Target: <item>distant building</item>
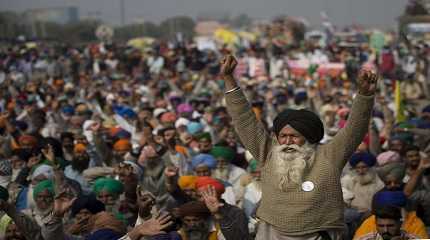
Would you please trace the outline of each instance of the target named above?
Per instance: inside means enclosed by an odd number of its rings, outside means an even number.
[[[29,21],[34,22],[38,21],[43,22],[52,22],[60,24],[64,24],[76,22],[79,20],[79,11],[77,7],[57,7],[53,8],[44,8],[27,10],[24,14],[25,18]]]

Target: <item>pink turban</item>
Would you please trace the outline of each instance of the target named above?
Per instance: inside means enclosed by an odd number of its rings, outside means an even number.
[[[378,155],[377,160],[377,162],[379,166],[383,166],[389,163],[398,162],[402,161],[400,156],[397,152],[391,151],[387,151]]]

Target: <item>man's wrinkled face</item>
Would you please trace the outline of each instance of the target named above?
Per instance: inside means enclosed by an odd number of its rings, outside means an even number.
[[[5,235],[4,239],[7,240],[26,240],[26,239],[21,233],[15,223],[10,223],[6,229]]]
[[[195,216],[186,216],[182,218],[184,226],[187,229],[195,229],[203,225],[205,221],[204,218]]]
[[[164,136],[163,136],[166,143],[171,144],[175,144],[176,142],[176,130],[172,129],[170,130],[168,130],[164,132]]]
[[[354,170],[357,174],[358,175],[362,176],[366,174],[369,170],[369,166],[365,163],[362,161],[360,161],[354,168]]]
[[[420,155],[419,151],[413,150],[409,150],[411,151],[406,152],[406,162],[408,166],[409,167],[413,169],[417,169],[419,165],[420,161]]]
[[[204,165],[200,165],[195,168],[195,172],[197,176],[211,176],[211,171],[208,166]]]
[[[306,140],[303,135],[288,125],[285,127],[280,131],[278,136],[277,139],[280,145],[290,145],[294,144],[300,146],[304,145],[306,141]]]
[[[390,219],[376,218],[376,225],[378,233],[382,236],[384,240],[391,240],[393,237],[400,236],[400,229],[401,225],[400,222],[393,219]]]
[[[234,133],[235,132],[229,131],[227,135],[226,140],[227,142],[230,147],[235,147],[237,144],[237,140]]]
[[[193,139],[191,135],[189,134],[184,134],[182,135],[181,136],[181,140],[183,144],[188,145],[192,142]]]
[[[54,196],[46,189],[44,190],[38,194],[37,195],[35,199],[34,198],[37,207],[42,211],[48,209],[52,206],[54,200]]]
[[[198,145],[199,149],[201,153],[207,153],[211,150],[212,146],[212,142],[208,139],[202,138],[204,139],[199,140]]]
[[[225,159],[221,157],[220,157],[218,158],[217,159],[217,168],[220,169],[224,169],[228,168],[229,164],[229,163],[230,162]]]
[[[117,201],[117,196],[116,196],[112,193],[107,192],[106,190],[103,190],[99,192],[97,196],[97,199],[107,206],[111,206],[115,205],[116,199]]]
[[[198,200],[198,197],[195,189],[193,188],[186,188],[182,190],[184,193],[192,199],[194,200]]]
[[[392,175],[387,175],[384,180],[385,185],[387,190],[392,191],[398,191],[402,190],[402,183],[401,179],[399,179]]]

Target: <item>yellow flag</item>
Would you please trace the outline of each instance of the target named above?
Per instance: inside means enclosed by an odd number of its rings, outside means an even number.
[[[395,104],[396,110],[395,108],[396,114],[396,123],[404,122],[406,119],[406,117],[404,113],[405,109],[404,108],[404,103],[402,98],[400,82],[399,80],[396,81],[395,92]]]

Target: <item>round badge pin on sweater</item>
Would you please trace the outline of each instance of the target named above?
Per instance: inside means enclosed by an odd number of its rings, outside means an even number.
[[[309,192],[313,190],[315,186],[313,182],[309,181],[306,181],[302,183],[302,190],[306,192]]]

